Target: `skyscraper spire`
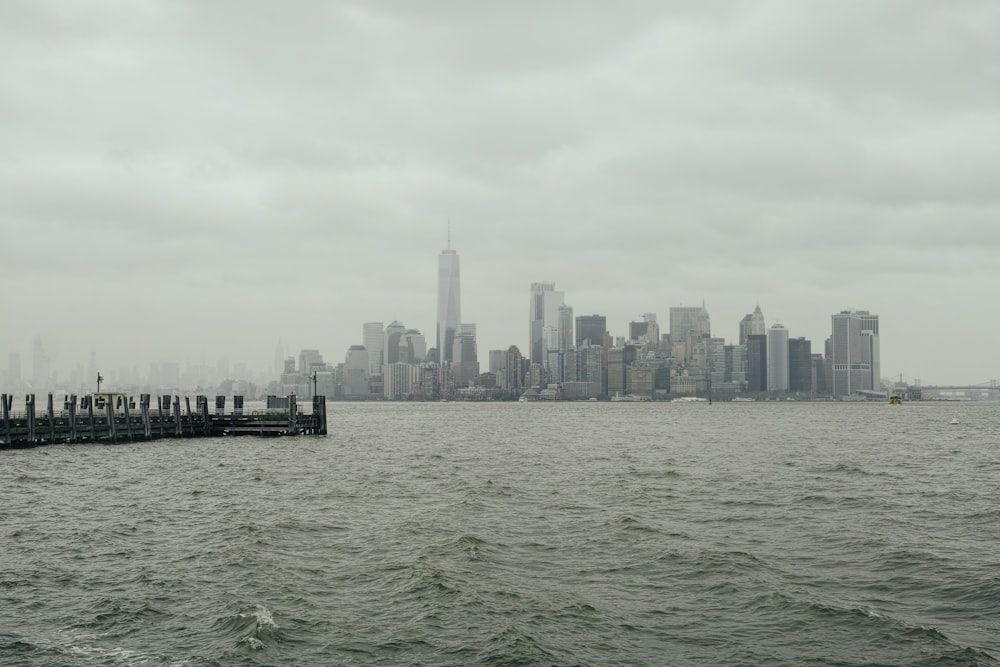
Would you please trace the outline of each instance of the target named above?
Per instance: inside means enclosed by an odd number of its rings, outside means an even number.
[[[451,238],[450,223],[450,219],[448,220],[447,229],[447,242],[446,249],[451,249]]]

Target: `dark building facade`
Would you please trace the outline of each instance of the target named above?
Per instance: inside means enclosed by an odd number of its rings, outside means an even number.
[[[748,393],[762,393],[767,391],[767,335],[748,335],[746,344],[747,356],[747,371],[746,376]]]
[[[794,392],[812,393],[814,389],[813,374],[813,367],[810,340],[801,337],[788,340],[789,370],[789,391]]]
[[[595,346],[603,345],[605,333],[607,329],[606,316],[596,315],[590,315],[588,316],[577,316],[575,319],[576,325],[575,346],[580,347],[585,340],[589,339],[591,344]]]

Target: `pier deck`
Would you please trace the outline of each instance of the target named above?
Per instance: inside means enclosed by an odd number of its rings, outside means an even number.
[[[156,396],[156,406],[151,408],[151,395],[142,394],[137,405],[133,398],[120,394],[82,397],[70,396],[62,402],[61,409],[55,409],[52,394],[48,394],[47,405],[39,411],[36,407],[34,394],[26,395],[23,412],[13,412],[13,396],[4,393],[0,397],[0,448],[18,448],[60,443],[110,443],[177,438],[235,436],[247,435],[272,436],[315,434],[324,436],[327,432],[325,395],[312,398],[312,413],[299,413],[295,395],[287,398],[288,408],[244,411],[242,397],[234,396],[234,410],[225,412],[225,397],[216,396],[215,411],[210,411],[207,396],[196,396],[193,411],[190,397],[185,397],[182,405],[180,396]]]

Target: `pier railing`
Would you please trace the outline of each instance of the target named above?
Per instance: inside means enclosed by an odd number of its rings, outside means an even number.
[[[244,411],[242,396],[233,396],[233,411],[226,412],[226,396],[215,396],[214,410],[210,410],[208,396],[196,396],[193,408],[190,397],[141,394],[138,401],[124,394],[95,394],[82,396],[70,395],[62,401],[57,411],[51,392],[44,407],[37,406],[35,394],[25,395],[24,410],[14,410],[14,396],[0,393],[0,447],[28,447],[53,443],[120,442],[174,438],[248,435],[271,436],[312,434],[323,435],[327,433],[326,404],[325,395],[312,398],[312,413],[301,413],[295,395],[287,397],[287,408]]]

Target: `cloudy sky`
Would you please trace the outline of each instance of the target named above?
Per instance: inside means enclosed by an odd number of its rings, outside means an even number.
[[[0,352],[20,351],[29,375],[31,340],[41,336],[61,373],[95,353],[101,367],[115,368],[171,359],[213,363],[220,357],[268,368],[279,339],[293,351],[312,346],[336,363],[361,338],[362,322],[399,320],[434,337],[437,260],[449,225],[462,263],[462,320],[478,324],[480,354],[514,344],[527,349],[529,283],[554,280],[578,314],[606,314],[613,335],[650,310],[666,325],[669,306],[708,304],[715,334],[734,340],[738,321],[759,302],[769,325],[777,320],[821,351],[832,313],[850,307],[881,315],[882,372],[930,383],[983,382],[1000,376],[995,336],[1000,264],[1000,5],[995,0],[600,2],[328,2],[3,0],[0,4],[0,275],[4,288]]]

